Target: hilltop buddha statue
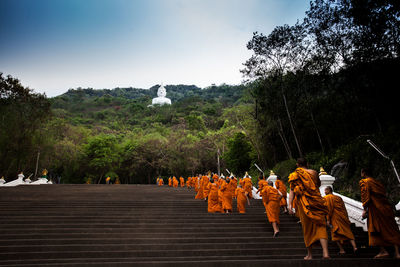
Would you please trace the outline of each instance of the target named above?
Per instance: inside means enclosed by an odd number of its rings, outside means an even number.
[[[152,105],[162,105],[166,104],[171,105],[171,100],[168,98],[166,98],[166,90],[164,86],[162,85],[158,88],[157,95],[159,97],[153,98],[152,103]]]

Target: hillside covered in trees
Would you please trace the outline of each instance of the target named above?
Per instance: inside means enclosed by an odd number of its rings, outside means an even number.
[[[371,140],[400,165],[400,126],[397,108],[398,74],[400,67],[400,5],[395,1],[314,0],[305,18],[294,25],[278,26],[268,34],[255,32],[247,47],[253,54],[241,70],[246,81],[241,85],[219,85],[201,89],[193,85],[166,85],[167,95],[172,101],[172,106],[148,107],[156,93],[158,84],[149,89],[123,88],[96,90],[89,88],[72,89],[60,96],[49,99],[21,86],[17,79],[1,75],[0,100],[1,119],[0,124],[0,174],[9,180],[14,179],[19,169],[28,174],[35,172],[35,164],[40,151],[39,168],[47,168],[52,179],[65,183],[84,183],[89,179],[95,183],[104,182],[105,176],[118,177],[122,183],[153,183],[157,176],[167,177],[173,175],[185,177],[210,170],[217,171],[219,158],[221,171],[228,169],[241,176],[248,170],[253,177],[260,175],[252,163],[256,163],[267,172],[272,169],[285,180],[295,166],[295,158],[305,156],[314,169],[324,168],[337,178],[334,189],[357,199],[359,192],[358,184],[360,168],[368,166],[385,185],[393,200],[399,193],[398,182],[388,160],[379,155],[366,141]]]

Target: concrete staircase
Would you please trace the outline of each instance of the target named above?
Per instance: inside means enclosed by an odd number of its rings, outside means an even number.
[[[319,245],[315,249],[315,260],[307,262],[302,259],[306,253],[300,224],[296,223],[296,218],[285,214],[281,216],[281,235],[277,238],[272,237],[273,231],[264,214],[264,209],[260,200],[252,200],[247,214],[207,214],[207,202],[194,199],[194,191],[183,188],[160,187],[153,185],[42,185],[33,187],[23,185],[16,187],[0,188],[0,266],[130,266],[135,265],[158,266],[331,266],[339,264],[343,266],[394,266],[400,263],[393,259],[376,260],[370,259],[377,253],[377,249],[367,248],[367,234],[360,229],[353,228],[357,244],[361,247],[360,254],[356,257],[349,254],[345,257],[338,257],[336,245],[330,242],[331,260],[321,260],[322,255]],[[349,244],[346,248],[351,251]]]

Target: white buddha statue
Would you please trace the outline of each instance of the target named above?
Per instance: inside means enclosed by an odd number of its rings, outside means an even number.
[[[159,97],[153,98],[152,103],[152,105],[162,105],[166,104],[171,105],[171,100],[168,98],[166,98],[166,90],[164,86],[162,85],[158,88],[157,95]]]

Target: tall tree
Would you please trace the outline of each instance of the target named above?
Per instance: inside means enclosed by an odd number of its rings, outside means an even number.
[[[40,151],[42,139],[38,138],[34,139],[34,137],[41,128],[46,120],[51,115],[49,102],[44,94],[35,93],[32,89],[26,88],[22,86],[19,80],[10,76],[5,77],[0,72],[0,167],[0,171],[6,176],[10,174],[16,174],[18,170],[28,170],[33,171],[37,153]]]

